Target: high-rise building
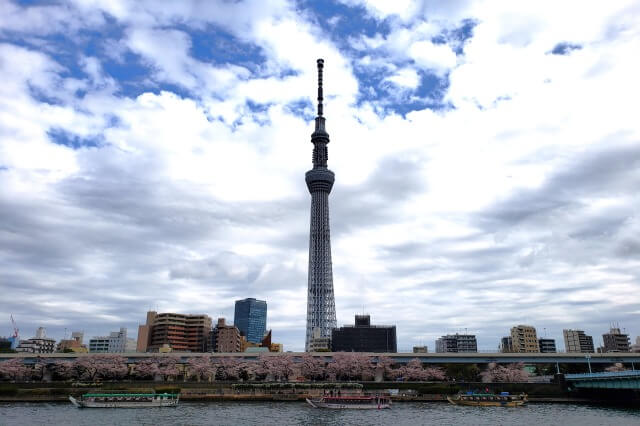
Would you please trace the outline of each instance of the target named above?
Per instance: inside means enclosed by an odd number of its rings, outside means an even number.
[[[606,352],[630,352],[630,340],[628,335],[621,333],[620,328],[610,328],[610,333],[603,334],[604,350]]]
[[[636,339],[635,344],[631,345],[631,352],[638,353],[640,353],[640,336],[637,336]]]
[[[475,335],[457,334],[443,336],[436,340],[436,353],[449,353],[470,352],[474,353],[477,352],[477,341]]]
[[[139,326],[138,339],[136,350],[139,352],[157,352],[162,348],[169,348],[173,351],[200,352],[206,352],[210,349],[208,343],[211,330],[212,322],[211,318],[207,315],[194,315],[171,313],[161,313],[159,314],[154,311],[147,312],[147,321],[145,325]]]
[[[593,340],[592,336],[587,335],[581,330],[564,329],[563,334],[565,347],[565,351],[569,353],[595,353],[594,347]]]
[[[534,327],[525,325],[519,325],[511,328],[512,350],[516,353],[535,353],[539,352],[539,347],[536,330]]]
[[[245,339],[236,326],[226,324],[225,318],[218,318],[217,324],[211,333],[211,340],[214,351],[217,352],[227,353],[234,352],[243,352]]]
[[[261,343],[266,331],[267,307],[266,301],[260,300],[253,298],[246,299],[235,301],[234,325],[237,327],[241,334],[245,336],[248,342],[257,343]]]
[[[546,338],[539,338],[538,341],[539,352],[544,353],[557,353],[555,341],[554,339]]]
[[[328,198],[334,182],[334,173],[327,168],[329,136],[325,129],[325,119],[323,115],[323,85],[322,76],[324,63],[323,59],[317,59],[318,75],[318,99],[317,116],[315,120],[315,130],[311,137],[311,141],[314,145],[313,154],[313,169],[306,172],[305,179],[309,191],[311,195],[311,207],[308,274],[307,317],[305,351],[309,351],[311,339],[314,335],[314,330],[319,328],[321,337],[331,337],[332,331],[337,325],[333,284],[330,233],[329,207]]]
[[[370,325],[370,315],[355,315],[355,325],[339,327],[332,330],[331,345],[332,352],[388,352],[393,353],[397,352],[396,330],[396,326],[377,325]]]

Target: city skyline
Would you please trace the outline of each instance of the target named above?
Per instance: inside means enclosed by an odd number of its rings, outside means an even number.
[[[618,322],[632,338],[640,334],[640,250],[637,188],[640,181],[640,131],[636,116],[640,6],[633,1],[585,5],[581,2],[527,4],[526,9],[506,2],[371,2],[363,0],[329,1],[320,6],[304,1],[181,2],[165,8],[154,2],[95,1],[89,6],[73,1],[20,4],[8,0],[0,16],[0,65],[0,253],[0,336],[11,334],[10,314],[14,315],[24,339],[40,325],[59,340],[66,330],[83,329],[88,337],[124,327],[134,332],[148,311],[193,313],[233,319],[234,300],[252,297],[269,302],[269,327],[287,350],[304,350],[309,230],[309,194],[301,177],[309,167],[309,124],[314,119],[315,59],[327,60],[325,99],[332,137],[330,166],[340,178],[331,193],[333,276],[338,327],[349,323],[354,313],[366,310],[381,324],[396,324],[399,349],[407,349],[465,329],[478,337],[478,349],[493,349],[515,324],[530,324],[562,346],[562,329],[580,329],[593,336],[596,347],[611,322]]]

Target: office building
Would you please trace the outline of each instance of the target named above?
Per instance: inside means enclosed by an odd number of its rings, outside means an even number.
[[[424,346],[413,346],[413,353],[428,353],[428,348],[425,344]]]
[[[631,352],[638,353],[640,352],[640,336],[638,336],[637,338],[636,336],[636,340],[635,344],[631,345]]]
[[[604,352],[630,352],[630,340],[628,335],[621,333],[620,328],[610,328],[609,333],[603,335],[604,348]]]
[[[544,338],[540,338],[538,339],[538,343],[539,351],[542,353],[557,353],[555,341],[554,339]]]
[[[94,337],[89,340],[89,353],[109,353],[109,336],[101,336],[99,337]]]
[[[477,352],[477,343],[475,335],[459,334],[447,335],[436,340],[436,353],[446,353]]]
[[[266,331],[267,307],[266,301],[260,300],[252,298],[235,301],[234,324],[243,336],[245,336],[247,341],[253,343],[261,343]]]
[[[337,325],[332,270],[330,235],[329,196],[335,179],[334,174],[327,166],[329,136],[325,128],[325,119],[323,115],[323,88],[322,75],[324,64],[322,59],[317,59],[318,79],[317,115],[315,119],[315,130],[311,136],[311,141],[314,145],[312,158],[313,168],[305,173],[305,180],[311,196],[311,208],[309,249],[307,304],[307,323],[306,330],[305,351],[310,351],[310,342],[315,333],[314,329],[319,329],[321,337],[329,338]]]
[[[211,319],[207,314],[195,315],[171,313],[157,313],[153,311],[148,311],[146,324],[139,326],[136,350],[140,352],[159,352],[161,348],[169,348],[173,351],[194,352],[206,352],[210,350],[208,345],[212,323]]]
[[[127,329],[123,327],[118,331],[112,332],[107,336],[102,336],[94,337],[89,340],[89,352],[94,353],[122,353],[126,352],[127,334]]]
[[[538,340],[536,330],[534,327],[526,325],[519,325],[511,328],[512,349],[514,353],[535,353],[539,352]]]
[[[389,352],[393,353],[397,352],[396,331],[396,326],[376,325],[370,325],[370,315],[355,315],[355,324],[338,328],[332,330],[331,345],[332,351],[337,352]]]
[[[563,334],[565,347],[565,351],[569,353],[595,353],[594,347],[593,340],[592,336],[587,335],[581,330],[564,329]]]

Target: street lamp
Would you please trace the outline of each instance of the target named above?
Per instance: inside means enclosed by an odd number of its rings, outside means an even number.
[[[593,374],[592,373],[590,362],[591,355],[585,355],[585,357],[587,361],[589,370],[589,374]]]

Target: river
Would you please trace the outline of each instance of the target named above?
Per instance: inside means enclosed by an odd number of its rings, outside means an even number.
[[[640,425],[640,408],[630,409],[568,404],[530,404],[524,407],[514,408],[486,407],[462,407],[441,403],[396,403],[391,410],[329,410],[315,409],[304,403],[295,402],[253,403],[225,402],[181,402],[177,408],[101,409],[76,409],[71,404],[55,403],[0,403],[0,425],[84,425],[91,426],[114,425],[310,425],[390,425],[398,426],[437,425],[531,425],[539,426],[552,425],[572,426],[613,425]]]

